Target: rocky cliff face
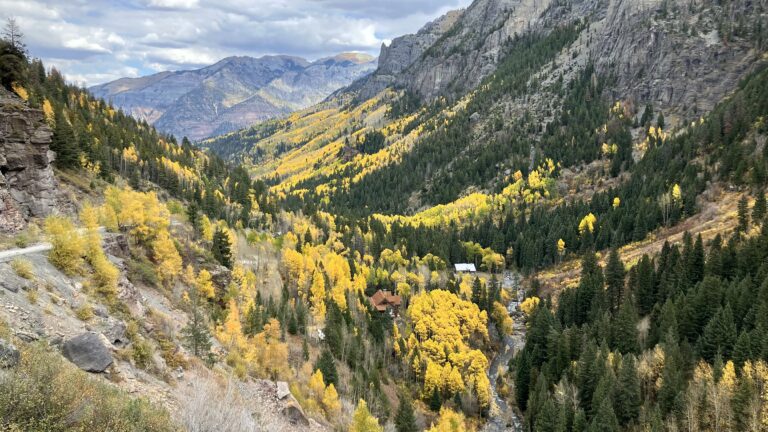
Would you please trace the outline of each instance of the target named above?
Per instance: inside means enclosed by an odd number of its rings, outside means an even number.
[[[51,165],[55,155],[49,148],[52,132],[46,123],[42,112],[28,107],[22,100],[0,88],[0,232],[12,232],[22,229],[29,217],[42,217],[51,213],[56,206],[56,182]]]
[[[598,72],[616,79],[608,89],[612,98],[628,100],[640,105],[648,103],[671,114],[673,119],[689,119],[707,112],[743,78],[760,58],[765,47],[758,46],[767,38],[768,18],[761,2],[738,0],[726,3],[712,0],[476,0],[464,12],[453,12],[426,26],[419,33],[395,39],[391,45],[382,47],[379,68],[371,75],[350,88],[366,99],[388,86],[408,89],[428,101],[441,96],[456,98],[471,90],[495,70],[509,42],[515,35],[533,31],[546,32],[557,26],[582,19],[589,23],[573,50],[558,60],[552,71],[567,78],[587,64],[593,64]]]
[[[260,58],[242,57],[230,57],[210,66],[196,70],[173,72],[165,72],[142,78],[126,78],[90,88],[91,92],[129,113],[154,125],[160,130],[179,137],[186,136],[194,140],[228,132],[317,103],[339,88],[347,85],[375,69],[376,61],[370,56],[355,54],[341,54],[334,57],[319,60],[311,63],[301,58],[285,56],[268,56]]]

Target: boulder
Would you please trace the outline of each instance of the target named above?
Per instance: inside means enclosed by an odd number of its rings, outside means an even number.
[[[113,319],[110,319],[106,329],[102,333],[113,346],[118,347],[123,347],[128,344],[129,340],[126,334],[127,327],[125,322]]]
[[[282,400],[284,399],[291,394],[288,383],[284,381],[279,381],[276,383],[277,391],[277,396],[278,400]]]
[[[296,426],[300,425],[305,426],[309,426],[309,421],[306,415],[299,404],[292,400],[285,407],[281,409],[280,413],[293,425]]]
[[[76,365],[81,369],[90,372],[103,372],[112,364],[113,360],[110,351],[99,334],[94,332],[86,332],[65,342],[62,350],[63,356]]]
[[[16,366],[20,360],[20,353],[18,349],[12,344],[1,339],[0,340],[0,368],[8,368]]]

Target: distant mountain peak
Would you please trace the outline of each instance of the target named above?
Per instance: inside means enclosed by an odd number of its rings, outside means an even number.
[[[376,68],[375,58],[367,54],[349,52],[312,62],[300,57],[284,55],[266,55],[261,57],[237,56],[226,57],[213,64],[198,69],[159,73],[139,78],[123,78],[89,88],[91,93],[107,100],[137,118],[145,120],[164,132],[180,137],[185,136],[195,140],[249,126],[254,123],[285,114],[318,103],[335,91],[372,72]]]

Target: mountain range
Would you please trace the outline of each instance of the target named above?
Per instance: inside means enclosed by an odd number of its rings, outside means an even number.
[[[202,69],[165,72],[138,78],[124,78],[92,87],[88,90],[95,96],[109,101],[126,112],[157,127],[160,131],[196,140],[246,127],[256,122],[271,118],[318,103],[334,91],[373,71],[377,60],[367,54],[345,53],[312,62],[293,56],[229,57]]]

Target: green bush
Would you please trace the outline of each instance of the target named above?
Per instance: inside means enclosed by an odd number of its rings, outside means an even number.
[[[22,349],[21,363],[0,376],[0,423],[4,430],[19,431],[80,431],[85,430],[122,432],[155,431],[161,432],[178,430],[171,422],[167,412],[153,407],[145,400],[131,398],[120,391],[87,375],[41,345],[33,345]]]

